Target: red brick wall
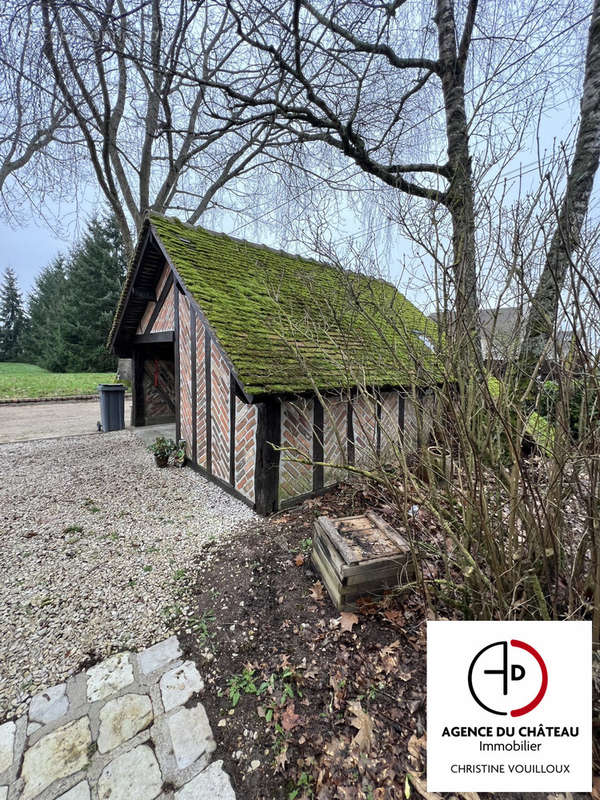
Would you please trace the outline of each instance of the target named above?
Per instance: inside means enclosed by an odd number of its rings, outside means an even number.
[[[206,412],[206,386],[205,363],[205,332],[203,323],[196,315],[196,383],[197,391],[196,414],[197,436],[197,463],[202,467],[207,468],[207,441]]]
[[[293,401],[281,401],[281,448],[290,447],[297,448],[300,454],[312,459],[313,427],[313,400],[300,399]],[[308,492],[312,491],[312,466],[299,463],[294,460],[295,453],[282,450],[280,462],[280,486],[279,495],[280,501]]]
[[[383,462],[389,461],[392,462],[397,459],[399,443],[399,410],[398,406],[399,400],[399,395],[398,391],[389,391],[381,393],[381,415],[380,432],[381,452],[380,457]]]
[[[138,327],[137,332],[139,334],[143,334],[145,330],[156,304],[155,302],[150,301],[147,305],[143,316]],[[171,270],[169,266],[166,265],[156,286],[155,293],[157,299],[159,298],[162,290]],[[164,330],[172,330],[173,325],[171,328]]]
[[[353,425],[355,441],[355,465],[364,466],[368,468],[376,462],[376,406],[374,397],[360,392],[352,401],[353,409]]]
[[[345,464],[347,460],[347,397],[330,397],[324,398],[323,409],[324,435],[324,461],[328,462]],[[324,467],[324,486],[335,483],[346,476],[343,471],[332,468]]]
[[[157,332],[170,331],[174,329],[174,286],[172,286],[158,315],[150,332],[156,333]]]
[[[236,397],[236,420],[235,424],[236,436],[235,475],[235,488],[250,500],[254,500],[255,493],[254,489],[256,450],[256,436],[257,414],[256,406],[246,404]]]
[[[191,357],[191,317],[189,300],[182,292],[179,297],[179,341],[180,345],[179,352],[180,376],[180,436],[186,443],[186,452],[189,458],[191,454],[193,434],[192,425],[192,380]]]
[[[229,481],[230,473],[230,432],[229,404],[230,390],[230,370],[214,340],[211,344],[211,399],[212,441],[212,472],[222,480]]]

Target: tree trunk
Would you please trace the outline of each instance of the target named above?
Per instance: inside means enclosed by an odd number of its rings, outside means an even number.
[[[600,0],[594,0],[587,49],[580,124],[573,161],[568,175],[566,189],[558,215],[557,226],[553,235],[539,283],[533,299],[520,356],[521,369],[530,376],[553,333],[559,307],[560,298],[571,263],[571,259],[579,244],[582,227],[587,213],[594,179],[600,160]]]
[[[455,298],[451,329],[457,343],[463,348],[467,340],[471,344],[465,351],[468,361],[473,354],[481,355],[479,324],[479,310],[475,242],[474,196],[466,112],[465,107],[464,74],[470,34],[468,21],[461,45],[457,47],[453,0],[438,0],[436,18],[438,37],[440,72],[446,115],[446,128],[448,147],[448,168],[450,184],[446,203],[452,218],[453,272],[455,288]],[[473,0],[471,12],[474,20],[477,3]]]

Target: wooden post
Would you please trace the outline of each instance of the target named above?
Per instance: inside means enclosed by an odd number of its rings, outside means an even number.
[[[132,361],[132,397],[131,424],[135,427],[144,425],[145,409],[145,403],[143,383],[144,367],[144,362],[143,351],[138,347],[134,347]]]
[[[266,515],[278,510],[280,452],[277,448],[281,445],[281,406],[279,398],[269,398],[257,405],[256,455],[255,470],[255,506],[257,513]]]
[[[313,400],[313,431],[312,454],[313,462],[324,462],[324,411],[323,406],[316,394]],[[317,491],[323,488],[324,484],[324,468],[322,463],[313,463],[313,491]]]
[[[356,395],[356,388],[350,390],[350,396],[347,405],[347,457],[348,465],[353,466],[355,465],[355,440],[353,418],[353,400]]]
[[[404,442],[405,418],[405,402],[406,392],[402,389],[398,391],[398,418],[399,440],[402,445]]]
[[[178,284],[175,284],[174,293],[174,331],[175,335],[174,350],[175,391],[176,434],[175,432],[176,443],[178,443],[181,437],[180,400],[181,381],[180,370],[180,337],[179,314],[179,298],[180,290]]]

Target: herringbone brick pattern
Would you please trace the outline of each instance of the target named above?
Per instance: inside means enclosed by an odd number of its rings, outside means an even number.
[[[299,454],[309,459],[312,459],[313,417],[313,400],[301,398],[295,401],[282,401],[281,408],[281,444],[283,448],[288,447],[294,449],[290,451],[282,450],[280,465],[280,488],[279,495],[281,500],[312,491],[312,466],[300,463],[296,460]]]
[[[374,397],[360,392],[352,401],[353,411],[353,422],[355,442],[355,462],[357,466],[371,467],[377,462],[376,447],[376,405]]]
[[[403,447],[406,453],[411,453],[415,451],[417,447],[417,416],[413,399],[410,395],[405,398],[404,425]]]
[[[256,435],[257,413],[256,407],[245,403],[236,397],[236,413],[235,436],[236,445],[235,460],[235,488],[248,498],[254,501],[254,491],[256,448]]]
[[[211,345],[211,412],[212,434],[212,470],[214,474],[225,481],[229,481],[230,446],[229,441],[229,429],[230,425],[229,416],[230,371],[214,340]]]
[[[154,324],[151,332],[155,332],[170,331],[174,329],[174,286],[172,286],[169,292]]]
[[[347,398],[324,398],[324,461],[344,465],[347,461]],[[343,471],[329,467],[324,467],[324,484],[329,485],[337,482],[345,477]]]
[[[398,414],[399,395],[398,391],[388,391],[381,394],[380,448],[380,458],[383,463],[396,461],[398,454],[399,433]]]
[[[205,332],[204,325],[200,319],[196,316],[196,382],[197,390],[196,413],[197,439],[197,462],[201,467],[207,468],[207,437],[206,414],[206,386],[205,363]]]
[[[147,305],[143,316],[138,327],[137,332],[139,334],[143,334],[146,330],[147,325],[154,309],[156,304],[155,302],[150,301]],[[155,289],[157,299],[159,298],[165,282],[170,272],[170,267],[166,265]]]
[[[191,356],[190,308],[188,299],[181,293],[179,303],[179,330],[180,352],[180,405],[181,437],[186,443],[186,453],[191,456],[192,436],[192,411]]]

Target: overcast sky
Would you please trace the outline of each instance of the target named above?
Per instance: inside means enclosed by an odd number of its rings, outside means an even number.
[[[81,192],[77,207],[66,204],[48,209],[47,216],[52,221],[52,225],[45,224],[38,216],[24,220],[21,226],[0,222],[0,232],[3,244],[2,270],[9,265],[16,270],[22,290],[27,294],[40,270],[60,253],[68,254],[92,213],[105,210],[94,187],[90,186],[87,192]],[[542,149],[550,150],[554,141],[560,141],[572,131],[578,110],[578,101],[564,102],[542,117],[540,132]],[[393,280],[399,280],[401,290],[414,302],[428,312],[427,299],[420,288],[407,281],[404,273],[400,276],[400,259],[405,251],[401,246],[385,252],[379,260]],[[259,226],[248,227],[235,235],[275,247],[283,247],[283,236],[277,236],[283,231],[266,217]],[[526,179],[532,183],[537,182],[537,173],[530,165],[537,160],[537,142],[533,131],[528,146],[510,168],[523,164],[530,170]],[[230,233],[241,221],[229,215],[211,218],[210,228]],[[345,229],[361,233],[364,226],[359,218],[350,216]],[[308,253],[304,247],[287,246],[291,251]],[[574,96],[580,88],[573,86],[570,94]],[[591,207],[597,204],[597,197],[592,199]]]

